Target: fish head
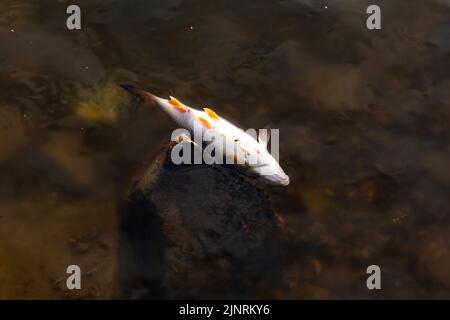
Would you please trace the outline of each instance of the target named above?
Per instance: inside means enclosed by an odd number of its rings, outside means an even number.
[[[279,164],[275,161],[273,161],[261,166],[259,166],[252,168],[252,171],[256,173],[260,178],[270,185],[285,186],[289,185],[290,181],[289,177],[284,171]]]

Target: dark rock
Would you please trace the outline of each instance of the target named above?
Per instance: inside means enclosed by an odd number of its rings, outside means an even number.
[[[145,173],[134,185],[121,211],[120,238],[121,295],[125,297],[146,298],[270,298],[269,292],[274,293],[282,284],[280,270],[284,232],[271,208],[269,199],[264,189],[253,182],[232,166],[204,165],[173,165],[170,160],[171,145],[164,148]]]

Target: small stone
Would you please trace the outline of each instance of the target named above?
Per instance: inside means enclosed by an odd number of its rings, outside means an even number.
[[[136,279],[144,279],[154,287],[169,293],[171,298],[197,297],[196,298],[244,296],[250,298],[271,298],[270,293],[254,289],[259,285],[264,286],[271,282],[271,287],[278,288],[284,286],[281,278],[282,245],[285,233],[271,207],[270,201],[263,187],[245,176],[233,166],[203,165],[173,165],[170,159],[172,144],[164,147],[153,163],[135,183],[121,212],[120,241],[122,249],[122,286],[127,290]],[[165,298],[154,294],[152,298]],[[156,292],[152,286],[148,292]],[[264,272],[255,272],[255,270],[267,270]]]

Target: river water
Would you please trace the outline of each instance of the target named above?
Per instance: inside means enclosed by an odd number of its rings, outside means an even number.
[[[201,0],[76,0],[82,11],[82,30],[69,32],[66,27],[66,7],[74,1],[57,0],[1,0],[0,13],[0,298],[108,298],[114,296],[117,269],[117,209],[129,186],[130,178],[148,161],[176,126],[159,110],[130,111],[119,83],[136,83],[161,96],[173,95],[192,106],[209,105],[244,128],[280,128],[280,160],[292,180],[288,187],[269,190],[274,210],[283,220],[292,238],[292,254],[283,270],[285,287],[256,293],[251,297],[299,298],[450,298],[450,41],[450,1],[282,0],[211,1]],[[91,279],[79,293],[64,290],[67,264],[80,264]],[[368,291],[365,284],[367,265],[380,265],[383,277],[381,291]],[[369,31],[366,27],[367,5],[380,4],[382,11],[382,31]]]

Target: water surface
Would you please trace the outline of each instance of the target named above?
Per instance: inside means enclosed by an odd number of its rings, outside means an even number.
[[[117,211],[133,176],[168,138],[175,126],[167,116],[157,110],[130,112],[128,96],[119,89],[119,83],[136,83],[161,96],[175,95],[191,106],[208,105],[245,128],[262,128],[267,125],[280,129],[281,161],[291,177],[290,187],[271,190],[273,206],[292,236],[292,250],[284,269],[285,289],[266,290],[263,297],[288,298],[450,298],[450,147],[449,142],[450,104],[450,2],[444,0],[376,1],[382,7],[383,31],[368,31],[365,26],[365,8],[374,1],[250,0],[243,1],[167,0],[78,0],[83,16],[81,31],[68,31],[65,27],[67,1],[1,0],[0,11],[0,298],[106,298],[114,296],[117,274]],[[64,291],[66,265],[77,263],[92,277],[83,290],[76,293]],[[383,291],[370,293],[365,286],[366,266],[373,264],[383,267]]]

